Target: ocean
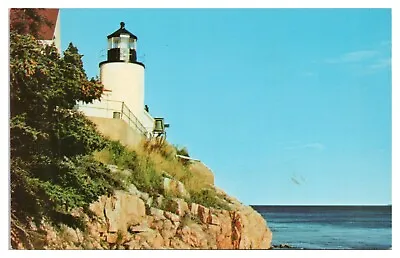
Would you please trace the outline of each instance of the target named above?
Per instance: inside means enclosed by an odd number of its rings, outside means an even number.
[[[252,205],[252,207],[262,215],[266,219],[267,223],[273,234],[272,245],[277,246],[283,244],[287,244],[293,248],[298,249],[328,250],[337,249],[376,250],[382,250],[391,249],[392,245],[392,206],[266,206]]]

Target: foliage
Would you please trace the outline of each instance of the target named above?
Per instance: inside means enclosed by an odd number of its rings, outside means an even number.
[[[173,146],[176,148],[176,153],[179,155],[187,157],[191,157],[189,155],[189,153],[186,147]],[[180,162],[185,166],[187,167],[188,166],[191,164],[191,161],[187,159],[181,158],[180,157]]]
[[[193,202],[207,207],[211,207],[219,209],[230,210],[230,208],[225,201],[220,198],[215,191],[215,190],[208,188],[203,188],[202,190],[194,192],[190,192],[191,198],[188,202]]]
[[[210,188],[200,173],[193,174],[190,166],[184,166],[178,159],[174,158],[175,154],[174,150],[180,149],[165,142],[161,145],[156,142],[145,141],[134,151],[129,150],[117,141],[110,141],[108,147],[109,155],[101,154],[104,156],[108,156],[110,161],[121,168],[127,168],[133,171],[130,178],[131,182],[135,184],[139,190],[150,193],[152,195],[163,193],[161,184],[163,175],[167,172],[172,178],[180,181],[184,184],[187,191],[189,191],[191,198],[187,200],[189,203],[194,202],[208,207],[212,207],[220,209],[230,209],[226,202],[220,198],[214,189]],[[163,206],[158,208],[166,209],[165,205],[168,205],[168,200],[175,196],[165,195],[166,200],[162,203]],[[187,150],[186,148],[180,148]]]
[[[164,194],[161,202],[160,203],[154,202],[154,207],[165,211],[170,211],[172,201],[173,202],[174,197],[169,194]]]
[[[156,170],[163,174],[166,172],[172,176],[174,179],[184,182],[182,183],[188,182],[193,179],[189,167],[184,165],[179,158],[176,157],[176,147],[172,145],[165,141],[161,144],[148,140],[143,142],[137,149],[138,154],[144,156],[148,156],[153,162],[155,164]]]
[[[162,192],[162,176],[156,170],[154,163],[149,155],[139,155],[136,151],[128,149],[119,142],[117,141],[109,141],[107,146],[107,150],[109,153],[109,162],[117,166],[122,169],[128,169],[132,171],[128,179],[128,181],[132,183],[140,190],[148,193],[152,195]]]
[[[148,154],[155,153],[159,154],[160,155],[166,160],[170,161],[175,159],[176,157],[176,148],[175,148],[166,141],[162,141],[162,142],[155,140],[146,140],[142,142],[142,146],[143,150],[147,152]]]
[[[181,181],[185,186],[186,190],[190,192],[191,198],[187,202],[194,202],[209,207],[229,209],[229,207],[206,182],[202,177],[202,173],[192,173],[191,168],[182,164],[178,159],[171,157],[175,147],[166,143],[162,145],[148,141],[143,142],[135,151],[129,150],[117,141],[110,141],[107,148],[107,151],[103,150],[101,155],[109,162],[116,165],[121,168],[131,169],[132,173],[129,180],[137,186],[139,190],[146,192],[152,195],[163,193],[162,178],[166,172],[174,179]],[[165,198],[169,199],[175,196],[165,195]],[[168,202],[163,202],[163,205],[167,205]]]
[[[175,146],[177,154],[183,156],[190,157],[189,153],[186,147],[183,147]]]
[[[73,109],[78,100],[88,103],[100,98],[103,87],[96,79],[89,80],[86,76],[78,49],[71,43],[61,59],[54,46],[45,46],[38,43],[32,35],[21,35],[11,30],[10,39],[10,104],[11,204],[12,214],[23,220],[30,216],[38,218],[47,217],[54,221],[67,221],[72,218],[67,214],[73,207],[85,207],[99,196],[121,186],[118,181],[109,176],[109,170],[89,156],[93,151],[103,149],[107,142],[97,132],[94,124],[87,120],[83,114]]]

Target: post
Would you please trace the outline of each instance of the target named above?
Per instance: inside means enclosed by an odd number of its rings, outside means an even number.
[[[131,120],[130,116],[131,112],[129,108],[128,109],[128,123],[130,127]]]

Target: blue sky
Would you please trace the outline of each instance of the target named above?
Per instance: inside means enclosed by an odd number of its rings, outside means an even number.
[[[72,41],[83,55],[84,66],[89,77],[99,75],[98,63],[106,58],[106,36],[118,29],[121,21],[126,22],[126,28],[138,37],[138,59],[146,64],[145,85],[145,101],[152,115],[165,117],[171,125],[168,131],[168,139],[171,143],[188,147],[191,156],[201,159],[214,171],[217,186],[247,204],[387,204],[392,202],[391,192],[391,13],[389,9],[152,9],[61,9],[61,37],[63,50]]]

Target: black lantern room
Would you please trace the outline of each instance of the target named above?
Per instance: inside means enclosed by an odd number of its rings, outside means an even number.
[[[107,62],[123,62],[138,63],[137,60],[136,47],[137,37],[129,31],[125,29],[125,23],[121,22],[118,30],[111,34],[107,36],[108,40],[108,49]]]

